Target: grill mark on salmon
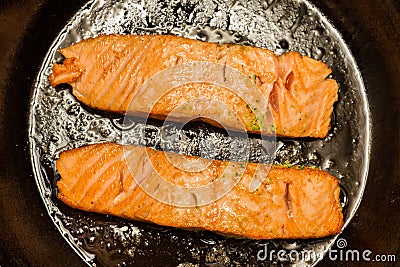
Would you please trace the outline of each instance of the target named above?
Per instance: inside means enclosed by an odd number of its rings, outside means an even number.
[[[226,44],[222,45],[172,36],[103,35],[98,37],[82,41],[59,50],[66,58],[63,64],[53,64],[53,72],[49,77],[50,84],[54,87],[62,83],[69,83],[73,88],[73,93],[78,100],[93,108],[120,113],[149,114],[154,118],[163,119],[176,107],[173,102],[164,101],[164,106],[159,106],[157,114],[148,107],[129,106],[135,94],[151,77],[157,73],[168,68],[183,64],[201,61],[215,63],[234,68],[253,81],[262,94],[268,101],[275,123],[270,129],[254,128],[252,122],[254,115],[250,109],[242,108],[239,116],[248,132],[268,134],[275,133],[279,136],[294,137],[309,137],[322,138],[326,136],[329,130],[333,105],[338,99],[338,84],[333,80],[327,78],[331,71],[325,64],[295,52],[291,52],[278,56],[268,50],[255,47]],[[184,86],[186,90],[179,87],[167,94],[171,97],[187,100],[203,87],[202,97],[212,99],[217,91],[226,90],[215,85],[205,86],[199,83]],[[238,130],[243,129],[222,116],[220,110],[202,111],[212,113],[223,121],[227,121],[226,127]],[[199,115],[190,110],[182,112],[172,119],[178,120],[188,115]],[[235,108],[229,98],[221,100],[234,110]],[[111,48],[98,55],[96,51],[100,51],[111,44]],[[150,89],[146,94],[155,94]],[[165,92],[171,88],[164,88],[160,85]]]
[[[129,71],[124,80],[124,84],[121,84],[119,91],[115,95],[115,106],[122,110],[127,110],[128,108],[127,104],[126,99],[131,99],[134,97],[130,95],[135,93],[137,86],[138,81],[140,85],[140,81],[136,78],[130,78],[133,77],[140,77],[137,72],[143,64],[146,64],[146,56],[150,56],[145,53],[140,53],[144,49],[148,49],[152,42],[145,43],[142,47],[138,47],[137,50],[139,54],[131,68],[131,69],[136,71]],[[113,109],[112,103],[114,102],[110,102],[108,109]]]
[[[98,90],[98,88],[108,88],[113,85],[114,80],[119,77],[119,73],[122,69],[124,65],[124,61],[129,60],[129,49],[131,49],[131,45],[126,45],[125,49],[120,52],[113,52],[113,59],[107,67],[102,68],[100,67],[94,70],[97,75],[97,79],[92,82],[90,82],[91,86],[86,90],[91,91]],[[101,97],[109,91],[107,90],[100,90],[95,94],[91,95],[91,103],[101,103]],[[104,69],[103,72],[98,72],[97,69]],[[111,72],[113,73],[113,77],[109,77]],[[90,76],[86,80],[91,81]]]
[[[119,181],[119,173],[114,170],[118,170],[121,163],[118,159],[118,154],[117,154],[105,164],[104,163],[105,167],[102,166],[98,171],[100,173],[98,177],[95,176],[88,180],[86,185],[82,191],[81,190],[82,195],[86,195],[86,200],[96,199],[103,195],[105,192],[114,181]],[[104,183],[104,187],[99,190],[97,188],[93,187],[91,183],[97,180]]]
[[[103,90],[97,94],[95,100],[94,98],[94,103],[105,103],[105,109],[107,109],[109,104],[113,103],[120,93],[120,90],[115,90],[117,89],[113,87],[122,88],[124,83],[126,81],[124,80],[129,78],[130,69],[130,65],[140,60],[142,53],[139,57],[135,57],[137,52],[140,50],[140,47],[132,45],[136,43],[135,41],[130,43],[131,45],[127,46],[127,50],[123,52],[121,59],[121,63],[115,62],[116,71],[112,71],[105,80],[106,84],[98,86],[100,88],[110,88],[107,90]],[[143,49],[147,49],[147,44],[141,48]]]
[[[92,150],[94,156],[89,155],[91,154],[86,154],[86,157],[79,160],[73,161],[75,162],[73,166],[68,168],[68,170],[77,170],[76,175],[79,177],[85,173],[87,169],[90,169],[93,165],[97,163],[99,158],[103,156],[104,152],[103,150],[107,148],[108,147],[104,147],[100,146]],[[80,180],[78,179],[74,182],[78,183]],[[76,185],[75,183],[70,186],[74,187]],[[84,162],[84,165],[81,164],[81,162]],[[99,151],[96,150],[101,150]]]
[[[77,179],[77,183],[73,185],[72,189],[78,193],[83,195],[86,190],[85,185],[91,186],[91,180],[89,180],[88,175],[94,168],[95,172],[92,178],[96,178],[96,175],[101,175],[102,171],[107,169],[107,165],[110,161],[114,155],[114,153],[110,153],[108,149],[112,149],[114,147],[110,147],[104,146],[106,147],[101,147],[102,149],[99,154],[95,152],[94,158],[87,154],[88,159],[87,160],[87,164],[83,165],[79,165],[70,170],[78,169],[78,175],[79,179]]]
[[[169,162],[168,158],[172,156],[175,163],[182,163],[199,158],[158,151],[148,148],[104,143],[62,152],[55,165],[61,177],[57,183],[59,199],[72,207],[87,211],[109,214],[134,220],[144,221],[166,226],[189,229],[200,229],[213,231],[224,234],[256,239],[295,238],[319,238],[339,233],[343,225],[343,217],[339,197],[339,180],[325,172],[308,168],[301,169],[272,166],[269,173],[263,164],[248,163],[240,180],[231,191],[221,198],[209,204],[193,207],[178,207],[160,202],[147,194],[136,182],[143,183],[159,193],[172,197],[180,197],[157,183],[150,182],[158,172],[165,180],[180,186],[197,186],[220,178],[228,163],[226,162],[201,159],[205,163],[210,163],[209,167],[197,173],[188,172],[177,168]],[[254,192],[249,189],[250,181],[256,173],[265,177],[261,186]],[[86,169],[84,176],[78,173],[83,165]],[[199,195],[193,194],[189,197],[198,202]],[[124,160],[124,151],[129,161]],[[104,164],[106,168],[97,168]],[[219,188],[215,188],[214,193],[218,192]],[[129,171],[128,164],[131,168],[132,172]]]
[[[114,95],[112,101],[110,101],[108,106],[107,109],[111,107],[113,102],[116,102],[116,105],[120,107],[121,109],[120,105],[123,104],[123,100],[126,96],[125,95],[127,90],[129,93],[129,83],[131,79],[130,77],[134,74],[132,74],[132,69],[139,64],[140,61],[142,57],[140,56],[137,58],[132,57],[132,61],[128,63],[127,71],[126,72],[128,73],[118,87],[117,91]],[[107,94],[105,94],[104,97],[104,101],[108,100],[107,99]],[[134,53],[138,53],[139,48],[137,48],[134,52]]]

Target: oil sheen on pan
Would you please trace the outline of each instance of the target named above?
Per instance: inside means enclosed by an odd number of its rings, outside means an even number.
[[[273,162],[277,164],[304,165],[317,166],[341,180],[341,197],[346,226],[351,219],[361,200],[366,181],[369,156],[369,112],[362,80],[355,61],[340,35],[320,12],[307,1],[295,0],[255,1],[146,1],[89,1],[76,13],[50,47],[34,86],[30,110],[30,146],[34,175],[41,195],[51,217],[61,234],[89,266],[159,266],[194,266],[215,265],[232,266],[287,265],[311,266],[318,262],[319,258],[303,258],[280,261],[276,257],[264,259],[258,255],[261,250],[295,250],[299,252],[312,250],[316,255],[322,255],[335,241],[337,236],[322,239],[302,240],[258,240],[230,238],[208,232],[180,230],[79,211],[69,208],[57,199],[56,182],[58,178],[54,163],[62,151],[90,144],[105,142],[123,143],[124,139],[121,130],[128,130],[131,144],[151,147],[191,155],[214,159],[239,160],[244,151],[250,151],[250,162]],[[261,140],[257,137],[250,138],[249,142],[243,142],[242,136],[230,136],[217,128],[200,123],[193,123],[182,129],[174,124],[145,123],[139,120],[132,120],[130,127],[126,129],[121,116],[93,110],[77,101],[69,90],[56,90],[47,83],[53,61],[61,61],[57,49],[100,34],[171,34],[211,42],[243,44],[266,48],[278,54],[290,51],[297,51],[327,64],[339,86],[339,100],[335,106],[331,132],[325,139],[277,139],[276,157],[272,159],[261,150]]]

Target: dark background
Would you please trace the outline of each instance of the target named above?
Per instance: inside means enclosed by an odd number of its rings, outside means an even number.
[[[27,140],[27,113],[31,88],[42,61],[49,46],[66,22],[85,1],[38,0],[0,1],[0,173],[0,266],[86,266],[63,239],[48,216],[35,184],[30,164]],[[400,0],[313,0],[314,4],[319,7],[341,33],[352,51],[362,72],[371,109],[373,130],[370,169],[366,191],[361,205],[356,215],[341,236],[347,240],[349,249],[370,250],[377,254],[396,254],[398,259],[397,263],[371,263],[371,266],[400,266],[400,138],[399,134],[400,120]],[[366,262],[331,262],[326,259],[318,266],[365,266]]]

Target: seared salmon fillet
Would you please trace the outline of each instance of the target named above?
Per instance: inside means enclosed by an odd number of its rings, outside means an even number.
[[[57,183],[59,199],[71,207],[87,211],[113,215],[135,220],[150,222],[161,225],[189,229],[204,229],[228,235],[257,239],[317,238],[337,234],[343,226],[343,216],[339,198],[340,190],[338,180],[324,171],[308,168],[301,169],[273,166],[269,169],[267,165],[251,163],[244,164],[211,160],[158,151],[148,148],[105,143],[88,146],[63,152],[55,164],[61,177]],[[198,205],[203,196],[198,193],[193,193],[188,206],[177,206],[156,199],[172,200],[183,197],[179,190],[175,190],[170,186],[163,187],[154,182],[158,176],[171,185],[196,189],[221,179],[224,175],[229,180],[237,180],[229,192],[204,205]],[[249,190],[249,182],[257,175],[264,179],[262,185],[254,191]],[[217,194],[226,183],[217,183],[210,194]],[[203,166],[195,172],[192,166]]]
[[[233,130],[245,130],[252,133],[273,134],[289,137],[325,137],[329,131],[333,105],[338,100],[338,84],[332,79],[327,79],[332,71],[323,63],[295,52],[291,52],[278,56],[268,50],[256,47],[227,44],[222,45],[179,37],[166,35],[145,36],[131,35],[104,35],[85,40],[59,50],[66,57],[62,64],[55,63],[49,81],[53,87],[66,82],[72,86],[75,97],[80,101],[93,108],[124,114],[129,113],[140,115],[147,115],[164,120],[172,110],[178,109],[168,119],[180,121],[195,115],[202,118],[213,118],[205,121],[217,125],[222,125]],[[249,91],[245,88],[236,88],[229,90],[220,84],[204,81],[198,81],[170,88],[167,82],[160,81],[141,93],[137,92],[157,74],[170,68],[185,66],[195,62],[213,63],[235,69],[243,79],[247,79],[249,86],[255,86],[255,91]],[[206,101],[195,101],[200,98],[212,100],[222,104],[218,106],[211,105]],[[267,125],[263,125],[263,116],[273,118],[272,124],[269,119]],[[226,75],[225,68],[221,68],[222,76]],[[157,104],[148,99],[158,98]],[[257,105],[260,110],[261,114],[256,114]]]

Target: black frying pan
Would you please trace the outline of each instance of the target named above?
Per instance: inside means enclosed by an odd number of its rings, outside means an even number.
[[[1,141],[0,225],[1,229],[0,264],[6,266],[86,266],[63,239],[48,216],[37,190],[32,174],[27,146],[27,112],[31,86],[48,47],[69,18],[86,1],[2,1],[0,5],[1,54],[1,128]],[[378,254],[396,254],[399,259],[400,230],[400,179],[397,173],[399,164],[396,156],[400,153],[398,132],[399,122],[400,50],[399,46],[400,40],[400,4],[393,1],[312,1],[329,18],[342,34],[353,53],[362,72],[372,113],[372,143],[370,171],[366,190],[362,204],[356,215],[341,237],[346,238],[351,248],[360,250],[369,249]],[[341,262],[342,266],[364,264],[355,262]],[[333,263],[325,259],[321,264],[336,266],[339,262]],[[385,266],[396,266],[396,263],[386,263]]]

